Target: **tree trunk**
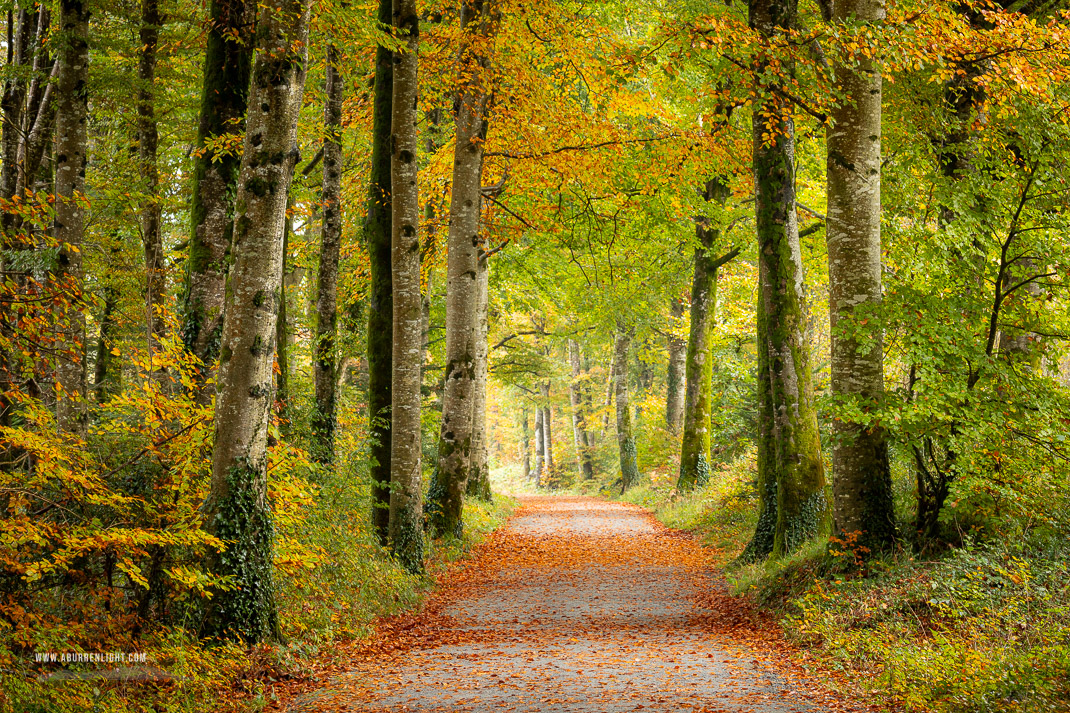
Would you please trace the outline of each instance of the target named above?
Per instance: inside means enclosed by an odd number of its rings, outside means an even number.
[[[292,221],[289,214],[292,203],[288,196],[286,212],[283,224],[280,277],[278,287],[279,303],[275,331],[275,348],[277,368],[274,399],[277,409],[277,415],[282,424],[282,431],[287,432],[289,393],[289,325],[287,311],[287,299],[286,280],[289,251],[289,240],[292,228]]]
[[[636,484],[639,478],[636,443],[632,427],[629,398],[628,372],[629,352],[631,337],[627,332],[618,329],[615,336],[613,361],[614,365],[613,375],[616,411],[616,427],[622,483],[622,492]]]
[[[489,475],[489,458],[486,426],[488,337],[489,259],[484,255],[479,261],[479,270],[478,277],[475,382],[475,392],[473,408],[473,430],[471,462],[465,494],[488,502],[491,498]]]
[[[531,478],[532,473],[531,466],[531,433],[529,423],[529,413],[527,408],[522,409],[521,424],[521,436],[520,441],[522,464],[522,476],[525,481]]]
[[[385,546],[389,543],[388,535],[391,471],[391,407],[393,296],[391,259],[392,228],[391,157],[393,74],[393,54],[380,44],[376,50],[371,149],[371,173],[365,230],[370,267],[370,281],[368,301],[367,359],[368,365],[368,412],[370,427],[370,474],[372,485],[372,525],[379,543]],[[379,0],[378,21],[386,27],[392,24],[392,0]]]
[[[139,38],[141,45],[138,72],[139,83],[137,113],[139,168],[144,194],[140,209],[140,222],[146,269],[146,282],[145,301],[148,331],[147,344],[150,358],[159,353],[165,332],[164,311],[166,307],[166,269],[161,230],[161,209],[159,201],[157,157],[158,133],[155,115],[155,75],[159,34],[162,21],[157,0],[142,0],[141,19]],[[164,371],[152,368],[153,378],[162,378]]]
[[[99,333],[94,373],[93,389],[98,403],[105,403],[112,396],[118,392],[120,379],[112,367],[113,361],[112,349],[116,324],[114,316],[119,296],[119,290],[112,286],[108,286],[103,289],[103,305],[99,323]]]
[[[257,14],[257,0],[211,0],[205,51],[205,65],[192,180],[191,223],[186,280],[181,304],[183,340],[188,350],[202,361],[195,394],[199,403],[210,403],[213,394],[204,385],[215,371],[221,342],[227,269],[233,231],[234,205],[241,159],[237,152],[218,154],[206,145],[224,138],[241,135],[244,130]]]
[[[317,288],[316,311],[317,317],[313,359],[316,406],[311,425],[315,444],[313,450],[317,461],[328,464],[333,462],[336,421],[336,335],[338,270],[342,229],[341,181],[342,159],[342,107],[345,85],[339,70],[340,57],[336,47],[331,43],[327,49],[327,60],[325,72],[325,93],[322,195],[323,214]]]
[[[826,526],[828,515],[824,471],[813,391],[803,289],[803,267],[799,242],[795,188],[795,139],[791,104],[775,87],[758,86],[761,100],[756,104],[752,119],[756,226],[765,341],[757,343],[759,349],[767,349],[777,481],[777,520],[772,554],[777,557],[788,555]],[[750,7],[750,24],[767,38],[793,30],[797,6],[796,0],[755,0]],[[790,65],[783,67],[790,75],[795,69]]]
[[[461,27],[465,36],[459,59],[462,84],[457,96],[456,129],[448,239],[446,317],[446,361],[437,467],[428,506],[433,532],[440,535],[461,535],[463,499],[472,456],[475,395],[480,248],[481,182],[490,90],[486,83],[487,59],[482,48],[496,30],[498,16],[492,0],[474,0],[461,4]]]
[[[543,434],[544,474],[543,482],[551,488],[554,484],[554,462],[552,432],[552,411],[549,404],[550,388],[551,384],[548,380],[541,387],[543,396],[542,417],[541,423]]]
[[[666,424],[670,432],[674,434],[679,433],[684,416],[685,398],[685,378],[687,359],[687,343],[683,340],[670,334],[667,339],[668,359],[666,409]],[[674,321],[682,317],[684,313],[685,303],[683,299],[677,298],[671,301],[670,310]]]
[[[31,14],[19,7],[16,12],[8,11],[8,77],[4,84],[2,103],[3,120],[1,146],[2,165],[0,169],[0,197],[8,200],[16,194],[19,171],[18,153],[23,138],[20,128],[23,124],[26,93],[26,82],[23,65],[29,65],[30,41],[45,14]],[[4,212],[2,218],[6,242],[14,239],[9,233],[16,218],[15,214]],[[11,71],[14,67],[22,71]]]
[[[880,405],[884,395],[883,335],[872,311],[881,301],[880,198],[881,70],[875,61],[860,54],[852,66],[835,66],[836,79],[845,96],[843,106],[833,109],[827,139],[828,206],[827,235],[830,291],[831,349],[831,392],[835,399],[851,403],[865,412]],[[833,466],[835,531],[841,538],[858,532],[857,544],[875,550],[888,549],[896,539],[887,438],[883,427],[841,419],[834,422]],[[877,0],[837,0],[834,9],[833,22],[857,21],[878,24],[883,20],[883,4]]]
[[[594,475],[589,436],[586,427],[586,421],[587,415],[582,394],[582,388],[579,382],[582,376],[580,349],[578,343],[573,340],[569,340],[569,354],[572,378],[569,389],[570,401],[572,409],[572,416],[574,439],[577,456],[578,469],[583,479],[588,480],[593,479]]]
[[[417,120],[419,21],[415,0],[393,0],[393,24],[405,48],[394,57],[391,146],[393,331],[391,405],[391,472],[389,538],[394,555],[409,572],[423,572],[423,525],[421,453],[422,317],[419,228],[420,216],[417,176],[418,135]]]
[[[754,534],[741,557],[744,561],[757,561],[766,559],[774,550],[778,518],[778,484],[780,480],[777,463],[777,453],[775,433],[775,420],[770,373],[770,350],[766,348],[757,348],[757,381],[756,385],[757,405],[757,477],[758,517]],[[756,307],[757,345],[768,345],[768,331],[763,291],[760,287]],[[759,276],[760,285],[765,276]]]
[[[223,552],[212,556],[209,566],[215,575],[231,576],[238,589],[211,600],[206,625],[209,634],[252,643],[279,636],[273,574],[273,523],[267,495],[268,434],[273,402],[273,368],[283,262],[283,238],[288,194],[297,152],[297,123],[303,95],[308,34],[309,7],[303,0],[274,0],[266,4],[259,18],[258,49],[253,67],[249,114],[238,183],[233,251],[234,263],[229,276],[217,390],[211,488],[205,508],[207,530],[228,544]]]
[[[60,246],[55,279],[70,300],[60,329],[67,353],[59,358],[56,369],[57,400],[56,405],[57,424],[61,432],[84,435],[86,426],[86,362],[84,356],[85,328],[84,279],[82,251],[85,223],[84,199],[87,140],[89,58],[88,45],[89,11],[84,0],[60,0],[61,66],[56,82],[57,114],[55,177],[55,239]]]
[[[686,359],[685,400],[680,469],[677,485],[678,490],[687,491],[707,483],[710,475],[710,432],[712,373],[712,341],[715,328],[717,272],[720,265],[735,257],[738,250],[717,258],[713,253],[720,236],[720,228],[712,226],[708,219],[699,219],[696,228],[697,241],[690,310],[690,328]],[[704,188],[704,199],[723,205],[728,195],[728,186],[719,180],[710,180]]]
[[[543,426],[543,418],[544,412],[541,406],[537,404],[534,428],[535,428],[535,466],[532,472],[532,476],[536,486],[542,486],[545,460],[545,432]]]

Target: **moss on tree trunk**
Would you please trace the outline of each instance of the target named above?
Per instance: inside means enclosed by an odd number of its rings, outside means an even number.
[[[380,44],[376,50],[371,147],[371,171],[365,231],[369,256],[370,278],[368,301],[367,355],[368,367],[368,411],[371,441],[370,452],[370,474],[372,482],[372,525],[380,544],[388,544],[391,468],[391,406],[393,295],[391,264],[392,215],[391,168],[391,135],[393,83],[393,54]],[[379,0],[377,20],[385,26],[392,24],[392,0]]]
[[[314,442],[313,455],[320,463],[332,463],[334,456],[336,417],[336,383],[337,287],[342,228],[341,180],[342,162],[342,106],[344,94],[344,82],[339,70],[340,57],[337,49],[332,43],[328,46],[325,80],[323,171],[321,200],[323,207],[316,304],[316,334],[313,363],[316,407],[311,423]]]
[[[619,463],[621,472],[622,492],[632,487],[639,481],[639,474],[636,442],[633,431],[629,396],[628,369],[631,334],[618,327],[614,344],[614,386]]]
[[[207,530],[226,543],[223,551],[213,556],[209,564],[213,574],[231,577],[236,589],[210,600],[205,623],[207,634],[253,642],[277,637],[278,627],[273,577],[273,525],[267,493],[268,434],[274,397],[273,374],[283,261],[284,227],[288,194],[297,152],[297,125],[304,89],[309,9],[304,0],[274,0],[263,7],[250,97],[255,110],[249,115],[239,176],[233,251],[235,262],[228,275],[214,425],[215,429],[210,493],[204,507]]]
[[[680,470],[676,487],[684,492],[707,482],[710,475],[710,428],[712,377],[713,369],[711,348],[716,316],[717,271],[720,265],[736,256],[738,250],[719,257],[714,254],[720,235],[720,229],[706,218],[698,221],[696,228],[698,243],[695,251],[690,313],[690,328],[686,359],[685,398]],[[704,196],[707,201],[723,205],[728,195],[727,185],[719,179],[709,181],[704,188]]]
[[[221,137],[242,133],[244,129],[256,28],[257,4],[255,0],[212,0],[209,5],[203,84],[192,179],[191,224],[186,279],[180,304],[183,340],[187,348],[203,362],[198,381],[197,398],[202,403],[210,403],[213,394],[204,385],[215,370],[221,341],[226,282],[233,231],[234,204],[241,161],[240,152],[218,154],[206,146]]]

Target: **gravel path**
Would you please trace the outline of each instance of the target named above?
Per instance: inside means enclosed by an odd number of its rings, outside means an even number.
[[[444,590],[416,618],[387,625],[351,671],[321,690],[298,699],[290,711],[411,712],[453,711],[614,713],[624,711],[682,711],[780,713],[843,710],[850,708],[777,671],[775,656],[731,611],[732,601],[709,576],[708,553],[687,535],[664,528],[640,508],[590,498],[529,496],[509,525],[478,550],[474,560],[450,574]]]

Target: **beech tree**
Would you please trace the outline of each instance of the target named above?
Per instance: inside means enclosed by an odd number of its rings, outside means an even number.
[[[56,240],[59,246],[55,279],[68,294],[71,305],[61,327],[67,346],[67,354],[58,361],[56,369],[56,421],[61,432],[84,435],[86,427],[86,361],[84,351],[86,330],[85,315],[81,308],[84,299],[83,242],[85,227],[85,209],[83,200],[88,138],[89,9],[83,0],[64,0],[60,4],[59,31],[63,39],[63,48],[57,60],[59,67],[56,78],[57,95],[55,188],[56,200],[54,226]]]
[[[215,369],[221,343],[226,280],[233,230],[237,184],[242,155],[233,150],[244,129],[258,12],[256,0],[210,0],[200,110],[194,160],[186,282],[182,297],[183,339],[187,347],[203,364],[198,395],[202,402],[210,402],[212,393],[203,386]]]
[[[878,323],[871,318],[881,302],[881,68],[876,59],[859,52],[850,64],[838,65],[833,69],[844,99],[830,114],[831,125],[827,135],[828,213],[827,225],[831,336],[831,387],[833,398],[851,402],[859,415],[834,420],[833,463],[834,515],[836,532],[841,538],[856,533],[858,543],[875,551],[891,547],[896,537],[887,436],[883,427],[865,415],[880,406],[884,394],[883,337]],[[831,21],[848,26],[854,23],[879,25],[885,14],[880,0],[835,0]]]
[[[636,484],[639,478],[636,441],[632,427],[631,407],[629,398],[628,369],[628,357],[632,336],[626,329],[618,325],[614,343],[613,374],[616,420],[616,428],[621,476],[621,490],[624,491]]]
[[[328,46],[326,62],[324,124],[322,200],[323,210],[316,306],[317,320],[315,360],[313,364],[316,396],[316,414],[311,425],[317,440],[316,457],[327,464],[333,461],[337,403],[335,358],[337,323],[337,295],[338,269],[342,232],[341,180],[342,168],[342,141],[341,132],[344,83],[338,65],[340,61],[337,48],[332,44]]]
[[[392,238],[392,158],[391,149],[394,58],[391,51],[380,43],[376,48],[375,56],[371,151],[371,165],[366,221],[364,229],[369,257],[369,283],[367,341],[368,379],[368,415],[371,426],[370,471],[372,483],[372,523],[380,544],[387,545],[390,513],[391,454],[392,450],[391,428],[393,327]],[[377,21],[385,27],[393,23],[392,0],[379,0]]]
[[[395,556],[411,573],[423,571],[423,514],[421,432],[422,326],[423,322],[420,274],[420,210],[417,176],[418,135],[416,106],[418,89],[419,18],[414,0],[394,0],[392,11],[393,25],[402,40],[400,50],[394,54],[393,89],[391,123],[391,182],[392,240],[391,255],[393,310],[391,400],[391,477],[388,540]]]
[[[428,505],[431,525],[436,534],[461,535],[463,500],[471,464],[477,386],[476,379],[478,342],[480,253],[486,240],[479,236],[484,145],[487,133],[488,109],[492,94],[488,73],[487,41],[494,36],[501,18],[493,0],[466,0],[461,7],[461,28],[466,37],[459,61],[461,76],[457,99],[456,123],[448,241],[446,335],[446,371],[444,379],[442,421],[437,464]]]
[[[695,249],[690,311],[690,330],[686,353],[684,415],[680,464],[677,486],[682,491],[707,483],[710,475],[710,424],[713,359],[711,347],[716,318],[718,269],[737,255],[739,251],[735,249],[721,256],[715,255],[721,235],[721,229],[716,219],[700,218],[696,225],[697,245]],[[721,179],[712,179],[704,186],[703,197],[706,202],[723,206],[728,196],[728,185]]]
[[[254,642],[279,636],[274,588],[273,557],[274,526],[267,497],[267,452],[273,393],[272,373],[283,261],[283,234],[290,183],[297,158],[297,120],[303,97],[307,56],[309,6],[301,0],[276,0],[264,6],[259,16],[259,42],[252,71],[249,112],[238,181],[233,252],[235,265],[230,270],[220,355],[220,371],[215,410],[215,445],[213,451],[211,490],[204,508],[208,530],[229,545],[211,558],[214,573],[233,577],[238,588],[228,596],[213,599],[205,625],[210,633]]]

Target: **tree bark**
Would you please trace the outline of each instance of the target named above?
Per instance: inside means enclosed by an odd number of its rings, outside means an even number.
[[[113,368],[113,356],[111,352],[116,324],[115,319],[115,311],[119,296],[119,290],[112,286],[108,286],[103,289],[103,304],[99,322],[99,332],[94,373],[93,390],[98,403],[105,403],[112,396],[119,391],[119,379]]]
[[[552,411],[549,402],[551,383],[548,381],[541,385],[543,397],[542,416],[541,423],[543,434],[544,474],[543,483],[550,487],[554,487],[554,462],[552,432]]]
[[[713,254],[720,237],[720,228],[713,225],[708,218],[697,221],[696,230],[697,241],[690,310],[690,328],[686,359],[685,400],[680,469],[677,484],[678,490],[687,491],[708,482],[710,474],[710,432],[712,373],[712,345],[716,316],[716,304],[717,272],[720,266],[738,254],[738,249],[718,258]],[[704,188],[704,199],[723,205],[728,195],[728,186],[716,178],[708,182]]]
[[[479,261],[477,301],[476,357],[473,414],[473,429],[471,463],[465,494],[488,502],[491,498],[489,475],[489,458],[486,423],[488,348],[489,258],[484,254]]]
[[[342,107],[344,95],[344,81],[339,70],[340,56],[334,43],[327,47],[327,60],[325,72],[325,93],[322,195],[323,211],[317,289],[316,309],[317,317],[313,359],[316,408],[311,424],[314,442],[314,457],[321,463],[333,463],[336,421],[336,379],[337,289],[342,227],[341,184],[342,156]]]
[[[370,267],[370,281],[368,301],[367,359],[368,365],[368,411],[371,441],[370,456],[370,473],[372,485],[372,527],[380,544],[387,545],[390,507],[391,458],[391,408],[393,296],[391,259],[392,227],[391,167],[392,108],[394,59],[390,50],[380,45],[376,50],[371,149],[371,172],[365,230]],[[392,0],[379,0],[378,21],[387,27],[392,23]]]
[[[237,589],[226,596],[212,598],[205,627],[210,635],[256,642],[279,636],[273,573],[274,526],[267,497],[268,432],[272,413],[276,332],[283,264],[283,240],[288,194],[297,154],[297,123],[303,95],[308,35],[309,6],[304,0],[272,0],[264,5],[259,19],[258,46],[253,69],[249,111],[237,192],[233,255],[225,306],[214,424],[215,428],[211,488],[205,507],[207,530],[228,544],[225,550],[211,557],[210,568],[217,575],[232,576]]]
[[[287,282],[286,278],[289,253],[289,240],[292,229],[292,221],[289,213],[292,203],[288,195],[286,213],[283,223],[283,233],[281,255],[280,280],[278,286],[278,311],[275,330],[275,349],[277,370],[275,381],[275,392],[274,401],[277,410],[276,414],[281,423],[280,431],[286,434],[288,430],[289,378],[290,374],[289,359],[290,334],[288,317]]]
[[[593,479],[594,474],[590,448],[590,441],[586,426],[587,413],[585,407],[580,381],[583,376],[579,344],[574,340],[569,340],[569,355],[572,378],[569,389],[570,401],[572,409],[572,418],[575,449],[576,447],[578,469],[583,480]]]
[[[522,476],[525,481],[530,479],[532,474],[531,465],[531,432],[529,424],[529,413],[527,408],[523,408],[521,418],[521,432],[520,443],[522,463]]]
[[[772,394],[772,381],[770,377],[770,349],[760,347],[768,344],[768,330],[764,294],[760,286],[756,308],[757,336],[757,381],[756,385],[757,405],[757,477],[758,517],[754,534],[741,557],[744,561],[757,561],[766,559],[774,550],[778,517],[778,484],[780,480],[778,469],[775,430],[775,416]],[[765,275],[760,275],[760,285]]]
[[[421,454],[422,316],[419,227],[420,215],[417,176],[418,133],[417,122],[419,23],[415,0],[393,0],[393,23],[405,49],[394,56],[391,145],[393,330],[391,405],[391,474],[389,538],[394,555],[407,570],[414,573],[423,572],[423,519]]]
[[[772,554],[778,558],[791,553],[823,528],[829,517],[806,330],[805,299],[803,292],[803,267],[799,242],[795,187],[795,133],[791,106],[776,86],[759,86],[760,101],[756,104],[752,118],[755,204],[760,280],[765,338],[757,347],[768,351],[769,397],[772,401],[773,430],[777,483],[777,518]],[[750,24],[766,38],[786,33],[795,26],[797,0],[754,0],[750,6]],[[794,66],[781,64],[783,73],[793,74]]]
[[[639,478],[636,443],[632,427],[629,398],[628,369],[631,335],[619,328],[615,336],[613,361],[614,365],[613,376],[616,412],[616,426],[622,483],[622,492],[636,484]]]
[[[54,237],[60,246],[54,279],[70,300],[60,328],[67,354],[60,357],[56,367],[57,400],[56,405],[57,424],[61,432],[83,436],[86,428],[86,361],[84,357],[85,329],[84,279],[82,251],[85,223],[84,195],[87,141],[89,58],[88,45],[89,11],[85,0],[60,0],[61,66],[56,82],[57,106]]]
[[[536,486],[542,486],[545,460],[545,431],[543,427],[543,419],[544,411],[541,405],[536,405],[535,416],[535,466],[531,473]]]
[[[226,280],[233,230],[237,183],[242,157],[233,151],[219,153],[208,145],[229,135],[239,135],[246,130],[246,112],[257,15],[257,0],[211,0],[205,52],[205,65],[193,171],[190,236],[186,278],[181,304],[183,340],[188,350],[201,360],[195,393],[198,403],[210,403],[213,394],[206,386],[207,380],[215,373],[221,341]]]
[[[685,404],[685,379],[687,359],[687,342],[671,334],[667,337],[668,359],[666,409],[666,424],[670,432],[674,434],[679,433],[683,421]],[[684,299],[676,298],[670,302],[670,312],[674,320],[683,317],[685,306]]]
[[[487,82],[488,59],[485,53],[485,44],[496,32],[498,16],[494,0],[469,0],[461,3],[461,25],[464,37],[459,59],[461,83],[457,99],[456,128],[448,238],[446,317],[446,361],[437,465],[428,506],[431,525],[436,535],[461,535],[463,502],[472,456],[475,395],[480,250],[484,241],[479,234],[481,207],[481,183],[490,91]]]
[[[155,110],[155,76],[159,35],[162,21],[157,0],[142,0],[139,36],[141,47],[138,70],[137,136],[138,140],[139,168],[144,194],[140,208],[140,221],[146,272],[145,304],[147,320],[147,347],[151,358],[160,352],[166,329],[164,317],[166,297],[166,269],[161,230],[161,211],[158,186],[159,182],[157,162],[158,132]],[[154,378],[161,379],[166,372],[149,367]]]
[[[844,96],[843,104],[831,112],[832,125],[827,134],[828,213],[827,230],[830,292],[831,348],[831,391],[834,399],[850,402],[866,412],[879,406],[884,396],[883,335],[871,310],[881,302],[880,199],[881,68],[873,59],[860,55],[853,66],[837,66],[833,69]],[[856,543],[873,551],[890,548],[896,539],[887,438],[883,427],[841,419],[834,422],[833,466],[835,531],[839,537],[857,536]],[[837,0],[833,10],[833,22],[882,23],[884,12],[881,0]]]

